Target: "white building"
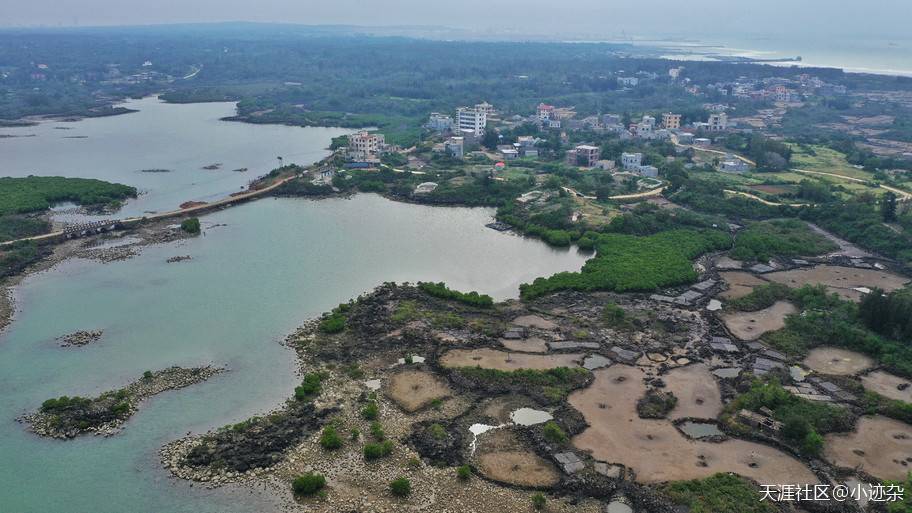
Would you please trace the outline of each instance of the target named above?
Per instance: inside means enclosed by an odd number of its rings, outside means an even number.
[[[464,157],[464,137],[450,137],[445,143],[445,152],[450,156],[454,158],[461,159]]]
[[[641,166],[643,154],[641,153],[625,153],[627,152],[621,154],[621,163],[622,167],[626,170],[633,170],[637,169]]]
[[[349,136],[348,152],[350,157],[355,160],[362,160],[376,157],[385,147],[385,139],[383,134],[362,131]]]
[[[546,121],[550,120],[555,117],[554,115],[555,107],[553,106],[542,103],[541,102],[537,108],[537,116],[540,121]]]
[[[475,105],[475,109],[478,110],[484,111],[487,117],[491,117],[495,116],[497,112],[493,105],[486,102],[484,102]]]
[[[617,79],[618,85],[625,87],[634,87],[638,85],[639,79],[635,77],[620,77]]]
[[[485,110],[474,107],[461,107],[457,109],[456,118],[456,125],[459,130],[470,130],[474,133],[476,137],[480,137],[484,134],[487,121],[487,114]]]
[[[454,127],[454,121],[452,116],[434,112],[430,114],[429,120],[426,126],[430,129],[439,132],[445,132],[452,131]]]

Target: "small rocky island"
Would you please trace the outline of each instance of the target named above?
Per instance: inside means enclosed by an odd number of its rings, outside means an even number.
[[[57,338],[61,347],[81,347],[97,341],[103,336],[103,330],[80,330]]]
[[[83,434],[92,433],[97,435],[110,436],[116,434],[124,422],[136,412],[142,400],[146,398],[168,390],[180,389],[204,381],[226,369],[210,366],[191,368],[184,368],[175,366],[155,372],[146,371],[141,378],[123,388],[106,392],[94,398],[74,397],[63,396],[46,400],[38,411],[21,419],[29,424],[33,432],[41,436],[65,439],[71,439]]]

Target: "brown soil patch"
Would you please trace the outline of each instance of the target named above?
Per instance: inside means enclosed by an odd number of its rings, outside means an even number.
[[[909,463],[912,459],[912,426],[881,416],[861,417],[854,432],[847,434],[830,434],[825,437],[824,457],[836,465],[853,468],[859,466],[868,473],[878,478],[898,480],[905,478],[910,469]]]
[[[719,276],[724,280],[728,287],[725,291],[721,292],[718,296],[726,299],[737,299],[748,295],[753,291],[754,287],[768,283],[768,282],[748,272],[732,271],[728,272],[720,272]]]
[[[912,386],[909,386],[912,380],[899,377],[883,371],[876,371],[861,377],[861,380],[865,388],[888,398],[902,401],[912,404]],[[904,387],[901,391],[899,387]]]
[[[676,405],[669,415],[672,420],[686,417],[711,419],[716,417],[722,410],[722,401],[720,392],[716,382],[708,366],[703,363],[675,369],[662,377],[666,384],[665,390],[673,393],[678,400]]]
[[[432,401],[450,396],[451,392],[450,388],[435,376],[428,372],[412,370],[397,373],[391,377],[386,393],[396,404],[406,412],[411,413],[429,405]]]
[[[789,193],[794,191],[796,188],[785,185],[753,185],[748,188],[768,194],[779,195]]]
[[[871,269],[862,269],[825,265],[821,265],[811,268],[804,268],[770,273],[765,275],[767,279],[793,287],[798,288],[806,284],[821,284],[846,299],[858,302],[864,294],[853,289],[860,287],[877,288],[890,292],[903,287],[909,280],[902,276],[886,271]]]
[[[526,339],[500,339],[500,342],[506,350],[512,351],[538,353],[544,353],[549,351],[545,340],[537,337],[531,337]]]
[[[854,375],[873,366],[874,362],[871,358],[859,353],[843,349],[832,347],[821,347],[811,350],[803,362],[804,365],[813,370],[822,374],[839,375]]]
[[[511,323],[518,326],[537,328],[545,330],[554,330],[558,328],[558,325],[554,322],[543,318],[537,315],[526,315],[515,318]]]
[[[595,380],[589,388],[572,393],[568,401],[584,415],[590,427],[573,439],[573,444],[581,450],[590,451],[596,459],[623,464],[633,469],[639,482],[647,483],[704,478],[719,472],[733,472],[756,480],[762,483],[818,483],[816,477],[801,462],[778,450],[761,444],[739,440],[730,440],[720,443],[701,442],[687,439],[667,420],[640,419],[636,412],[635,402],[645,391],[642,370],[619,364],[609,368],[595,371]]]
[[[507,371],[511,371],[519,369],[527,369],[544,370],[562,367],[577,367],[583,356],[582,354],[568,354],[542,355],[510,353],[503,351],[486,348],[473,350],[457,349],[446,352],[440,359],[441,366],[449,368],[462,367],[477,367]]]
[[[797,311],[794,305],[786,301],[778,301],[771,306],[765,309],[754,312],[742,312],[726,314],[722,318],[726,326],[733,335],[742,340],[755,340],[768,332],[782,329],[785,325],[785,317]]]
[[[559,481],[559,475],[553,465],[532,452],[528,451],[497,451],[479,455],[479,471],[486,477],[493,480],[513,485],[535,487],[550,487],[556,485]]]

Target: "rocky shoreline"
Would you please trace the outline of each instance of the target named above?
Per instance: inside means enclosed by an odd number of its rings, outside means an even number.
[[[37,412],[21,417],[20,421],[28,424],[32,432],[40,436],[62,439],[70,439],[89,433],[102,436],[111,436],[118,433],[124,424],[137,410],[144,399],[166,391],[180,389],[206,380],[227,369],[210,366],[191,368],[183,368],[175,366],[155,372],[147,371],[142,377],[122,389],[106,392],[95,398],[67,397],[46,400]]]

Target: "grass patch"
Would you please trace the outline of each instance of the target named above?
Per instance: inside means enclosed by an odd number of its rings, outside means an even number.
[[[443,299],[452,300],[471,306],[483,308],[489,308],[493,306],[493,297],[473,291],[466,293],[450,289],[443,283],[418,282],[419,289],[432,296]]]
[[[465,367],[454,370],[463,377],[474,382],[476,386],[492,391],[500,391],[505,392],[513,390],[535,396],[549,403],[555,403],[564,400],[570,392],[585,385],[590,375],[589,371],[579,368],[571,368],[563,367],[545,370],[520,369],[513,371],[504,371],[493,369],[485,369],[478,367]]]

